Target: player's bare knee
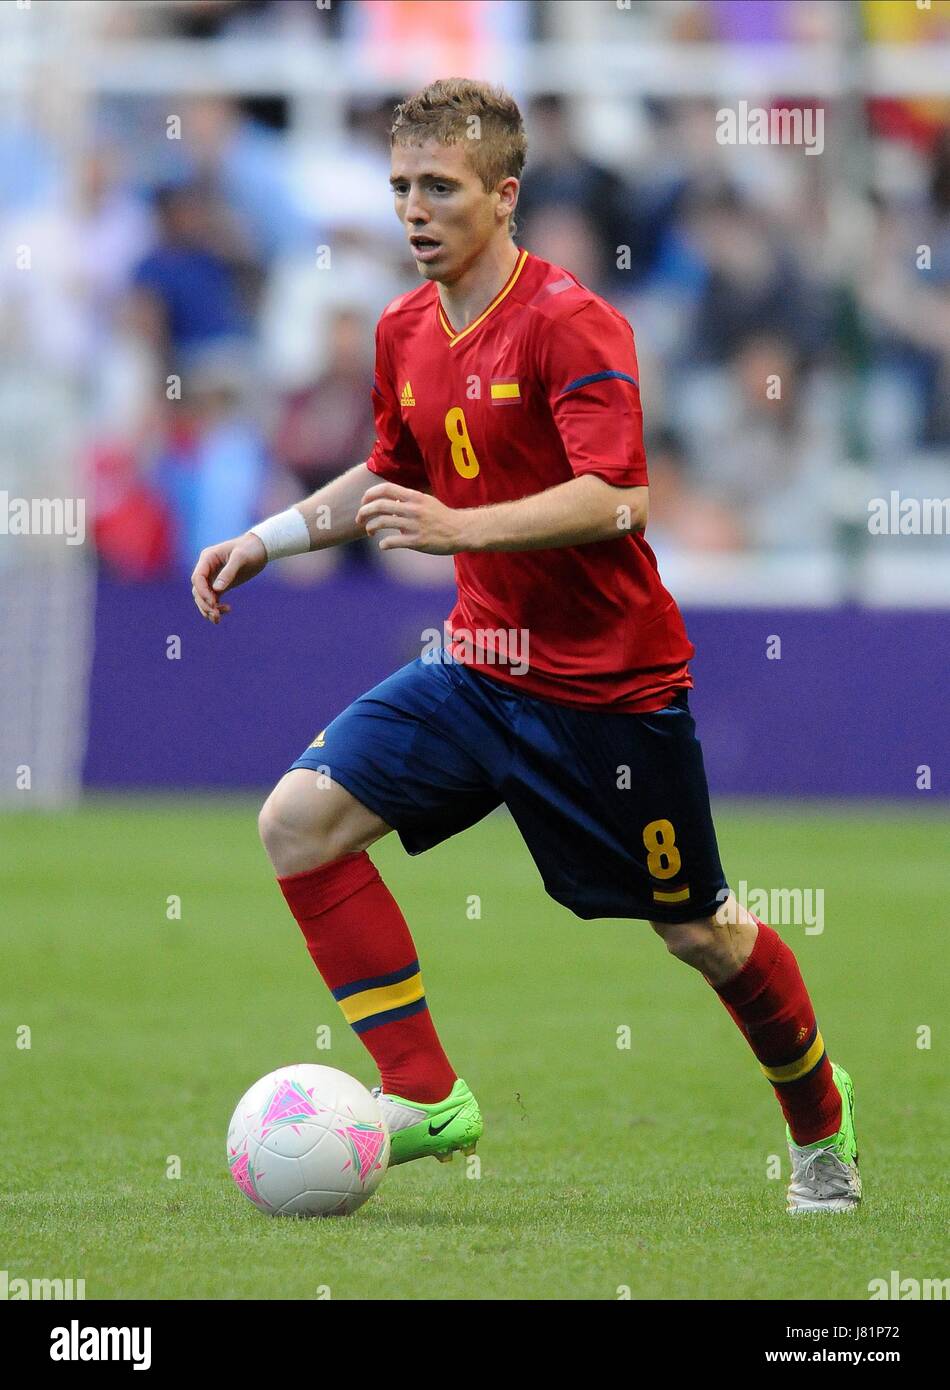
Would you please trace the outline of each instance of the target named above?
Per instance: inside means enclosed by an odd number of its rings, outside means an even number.
[[[304,867],[316,867],[327,859],[333,857],[327,842],[329,838],[319,820],[300,806],[299,801],[279,783],[264,803],[258,818],[258,827],[261,841],[278,874],[298,871],[287,866],[292,861],[295,866],[302,856],[307,862]]]
[[[704,972],[717,957],[719,945],[715,930],[715,921],[711,918],[675,924],[655,922],[650,923],[664,941],[669,952],[678,959]]]
[[[366,849],[390,829],[387,825],[337,784],[318,782],[315,773],[305,770],[291,770],[272,791],[259,814],[259,830],[262,841],[276,871],[281,876],[307,871],[352,853]]]
[[[260,839],[269,858],[276,863],[284,840],[284,825],[273,792],[262,806],[258,816],[258,830]]]

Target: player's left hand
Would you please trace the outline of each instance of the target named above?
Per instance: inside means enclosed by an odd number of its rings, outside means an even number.
[[[368,489],[365,493],[355,519],[370,537],[381,531],[392,531],[396,534],[384,536],[378,543],[380,550],[406,548],[431,554],[454,554],[465,548],[463,529],[464,509],[451,509],[429,494],[404,487],[391,482],[383,482]]]

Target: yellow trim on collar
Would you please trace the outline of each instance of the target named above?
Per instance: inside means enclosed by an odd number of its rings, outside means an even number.
[[[448,320],[440,301],[438,313],[441,325],[449,336],[449,346],[453,346],[471,334],[500,304],[512,290],[519,277],[528,257],[528,251],[523,248],[512,273],[504,287],[480,315],[464,329],[457,333]]]

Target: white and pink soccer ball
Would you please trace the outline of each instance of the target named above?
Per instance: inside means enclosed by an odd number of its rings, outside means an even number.
[[[243,1096],[234,1112],[228,1132],[227,1153],[231,1175],[240,1190],[260,1209],[272,1215],[327,1216],[352,1214],[374,1193],[386,1172],[390,1150],[389,1135],[374,1096],[354,1078],[332,1067],[298,1064],[278,1069],[257,1081]]]

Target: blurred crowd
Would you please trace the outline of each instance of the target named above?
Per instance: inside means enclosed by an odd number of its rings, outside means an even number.
[[[898,101],[824,104],[825,152],[812,158],[799,146],[734,147],[717,143],[717,102],[695,98],[635,98],[609,106],[552,92],[524,99],[530,154],[518,211],[518,243],[573,272],[627,315],[637,336],[652,488],[651,542],[659,550],[688,552],[825,551],[835,546],[849,508],[841,484],[863,468],[893,487],[916,469],[950,481],[950,134],[946,104]],[[333,130],[302,133],[286,96],[97,96],[85,135],[68,157],[44,133],[42,115],[6,122],[0,132],[0,234],[5,244],[30,247],[35,274],[0,270],[0,325],[19,355],[73,385],[82,401],[83,464],[94,505],[94,538],[103,563],[125,578],[144,579],[189,571],[200,548],[300,498],[368,454],[374,437],[370,393],[374,321],[387,301],[419,281],[388,199],[388,136],[396,90],[386,100],[353,97]],[[329,43],[375,15],[373,5],[301,6],[284,2],[111,7],[118,38],[178,37],[221,42],[293,23]],[[643,7],[677,41],[795,36],[746,30],[827,15],[826,6],[712,2]],[[445,577],[426,557],[388,555],[408,582]],[[318,564],[380,564],[384,559],[366,542]],[[528,38],[556,37],[541,5],[525,8]],[[312,558],[283,577],[316,573]],[[785,104],[810,105],[808,93],[789,93]]]

